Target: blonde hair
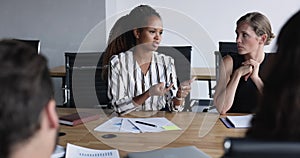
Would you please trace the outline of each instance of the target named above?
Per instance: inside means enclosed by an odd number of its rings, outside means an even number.
[[[262,14],[258,12],[250,12],[241,17],[236,23],[237,27],[238,26],[242,23],[247,23],[252,27],[254,31],[258,36],[262,36],[263,34],[267,34],[267,39],[265,43],[265,45],[269,45],[273,38],[275,38],[275,36],[272,32],[272,28],[270,22],[268,18]]]

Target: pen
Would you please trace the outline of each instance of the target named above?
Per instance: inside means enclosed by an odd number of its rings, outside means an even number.
[[[143,131],[137,127],[129,118],[128,120],[135,128],[141,132]]]
[[[137,123],[149,126],[156,127],[158,127],[154,124],[148,123],[140,121],[134,121]]]

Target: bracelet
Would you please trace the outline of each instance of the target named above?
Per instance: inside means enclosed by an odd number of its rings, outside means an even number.
[[[176,98],[176,99],[180,101],[184,99],[182,98],[174,97]]]

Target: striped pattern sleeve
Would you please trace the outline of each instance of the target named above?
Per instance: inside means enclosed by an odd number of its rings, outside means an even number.
[[[135,107],[132,102],[132,96],[128,95],[127,95],[129,90],[128,87],[129,83],[125,80],[127,75],[124,73],[126,66],[124,59],[125,61],[124,52],[120,54],[112,57],[111,62],[110,60],[109,74],[108,72],[109,77],[108,82],[108,98],[110,99],[111,103],[113,106],[115,111],[120,114],[130,110],[133,110]]]
[[[113,57],[110,62],[109,72],[108,89],[109,89],[108,94],[110,100],[116,112],[121,114],[129,111],[136,110],[146,110],[144,111],[160,110],[163,108],[167,108],[172,111],[172,100],[175,96],[178,88],[176,71],[174,64],[174,59],[168,56],[154,52],[152,57],[152,61],[149,68],[148,72],[144,75],[142,72],[139,65],[137,63],[133,58],[133,54],[130,50]],[[150,87],[163,81],[167,87],[173,82],[174,86],[165,96],[153,96],[147,99],[141,106],[137,107],[133,105],[132,101],[133,97],[140,95],[147,91]]]

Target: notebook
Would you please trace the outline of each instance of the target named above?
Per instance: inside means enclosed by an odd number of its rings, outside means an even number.
[[[184,146],[186,147],[171,148],[163,149],[159,149],[150,151],[142,152],[136,152],[128,153],[127,158],[210,158],[210,156],[205,153],[194,146]]]
[[[220,118],[220,119],[224,124],[227,128],[249,128],[251,125],[251,119],[253,118],[253,114],[248,114],[250,115],[236,116],[228,116],[224,118]]]
[[[80,113],[73,113],[68,115],[62,116],[59,118],[59,123],[62,124],[73,126],[87,122],[99,119],[101,115],[97,114],[82,112],[78,112]]]

